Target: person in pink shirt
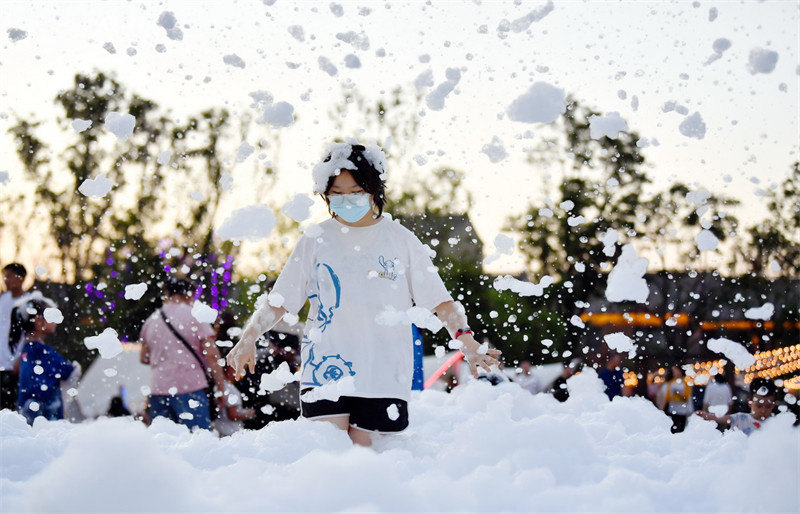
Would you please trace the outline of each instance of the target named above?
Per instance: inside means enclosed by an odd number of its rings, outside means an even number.
[[[151,419],[161,416],[191,428],[210,429],[210,407],[206,391],[209,386],[207,371],[219,392],[224,391],[224,372],[219,364],[221,356],[214,342],[215,336],[213,328],[207,323],[200,323],[192,314],[193,284],[185,279],[172,279],[166,282],[163,306],[152,314],[146,321],[140,333],[141,350],[140,361],[151,367],[151,392],[148,410]]]

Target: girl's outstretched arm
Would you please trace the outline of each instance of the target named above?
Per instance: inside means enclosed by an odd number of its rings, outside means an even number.
[[[481,344],[476,341],[473,334],[468,328],[468,322],[466,314],[462,305],[453,301],[446,301],[434,308],[434,312],[444,324],[451,337],[462,343],[461,351],[468,363],[473,376],[477,376],[479,366],[489,373],[491,365],[500,365],[497,358],[501,354],[501,350],[493,349],[482,350]]]
[[[273,328],[287,312],[283,307],[272,307],[265,300],[256,310],[246,325],[240,340],[229,353],[227,357],[227,363],[234,369],[236,381],[242,379],[249,368],[250,373],[255,373],[256,355],[256,342],[261,335]]]

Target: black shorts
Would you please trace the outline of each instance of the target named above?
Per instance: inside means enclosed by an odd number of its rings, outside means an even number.
[[[349,415],[349,426],[372,432],[391,433],[403,431],[408,425],[408,410],[406,401],[394,398],[367,398],[343,396],[336,401],[326,400],[320,400],[313,402],[306,402],[301,400],[301,412],[303,417],[310,419],[318,419],[345,415]]]

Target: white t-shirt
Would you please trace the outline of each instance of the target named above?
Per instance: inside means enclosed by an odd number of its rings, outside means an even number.
[[[519,373],[515,378],[514,381],[518,384],[524,389],[528,390],[530,393],[535,394],[542,392],[542,386],[539,379],[535,375],[531,374],[527,375],[523,373]]]
[[[0,295],[0,370],[12,370],[14,362],[19,356],[22,350],[22,344],[17,345],[16,352],[12,354],[9,344],[9,334],[11,326],[11,313],[16,303],[21,301],[28,297],[30,293],[25,293],[19,297],[14,298],[9,290]]]
[[[730,415],[730,422],[731,428],[739,430],[749,436],[754,431],[762,426],[762,422],[757,421],[750,413],[735,413]]]
[[[302,366],[301,391],[352,377],[352,387],[342,388],[342,395],[370,398],[394,398],[407,400],[410,396],[413,367],[413,343],[411,321],[402,315],[415,305],[430,310],[451,298],[431,261],[431,250],[422,244],[412,232],[386,216],[373,225],[364,227],[350,227],[332,218],[308,230],[300,239],[275,284],[272,293],[283,297],[283,306],[289,313],[297,313],[308,299],[311,304],[301,348]]]
[[[703,403],[712,406],[717,406],[721,405],[730,406],[733,402],[731,387],[725,383],[720,383],[713,381],[707,385],[705,389]]]

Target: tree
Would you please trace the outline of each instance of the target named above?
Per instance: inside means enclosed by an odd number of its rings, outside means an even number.
[[[778,188],[769,190],[765,193],[769,215],[766,219],[748,229],[751,244],[741,248],[740,256],[753,274],[762,275],[773,262],[781,275],[793,278],[800,277],[800,162],[795,162],[791,167],[789,175]]]

